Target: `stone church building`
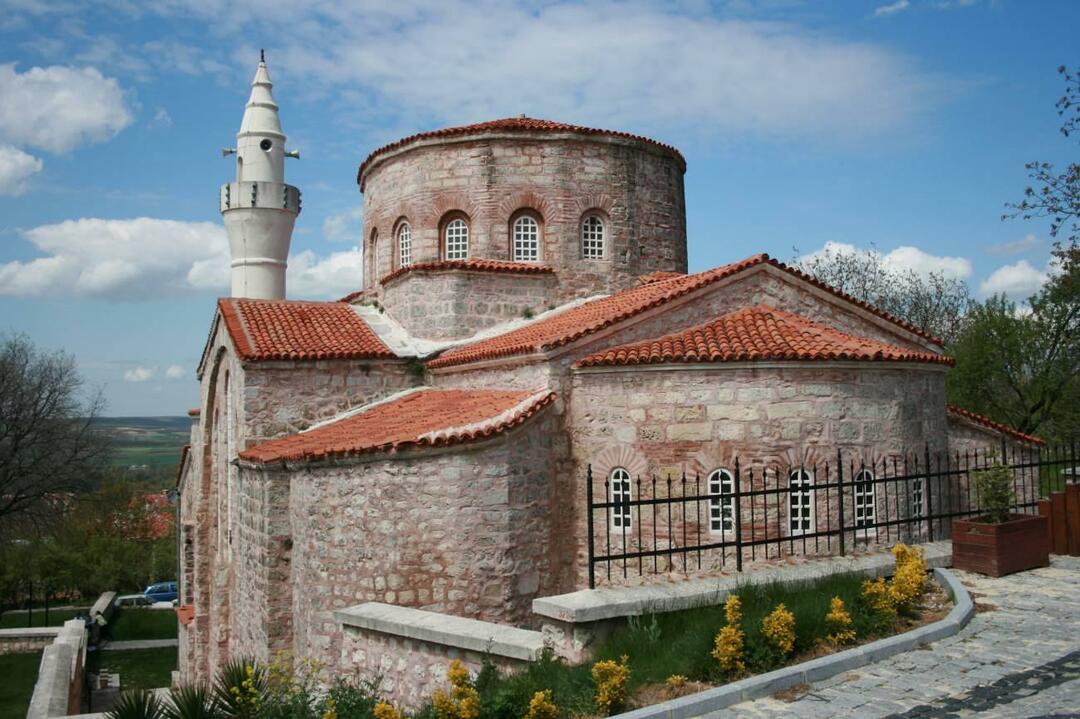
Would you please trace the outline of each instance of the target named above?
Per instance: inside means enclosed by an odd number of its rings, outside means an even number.
[[[198,369],[200,400],[179,474],[181,589],[180,673],[183,681],[204,680],[229,657],[268,659],[280,650],[342,666],[342,628],[333,611],[370,601],[529,627],[533,599],[586,588],[586,478],[591,467],[595,493],[634,491],[622,478],[692,471],[724,477],[734,460],[813,464],[842,448],[872,461],[913,447],[946,450],[976,444],[1038,441],[945,404],[944,381],[952,363],[935,337],[760,253],[703,272],[688,273],[683,156],[674,147],[631,134],[521,117],[415,134],[373,151],[359,166],[357,182],[363,196],[364,268],[358,292],[334,302],[295,301],[285,298],[285,264],[301,192],[283,180],[287,151],[265,64],[260,63],[236,144],[236,180],[221,187],[221,207],[232,251],[232,297],[219,299]],[[779,531],[804,531],[815,522],[816,504],[808,500],[797,518],[777,516]]]

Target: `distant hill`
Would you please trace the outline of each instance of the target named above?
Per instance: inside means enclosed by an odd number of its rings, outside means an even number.
[[[113,439],[113,465],[138,470],[156,470],[160,468],[173,468],[178,464],[182,447],[189,442],[191,422],[189,417],[162,416],[158,417],[102,417],[95,421],[96,426],[108,433]]]

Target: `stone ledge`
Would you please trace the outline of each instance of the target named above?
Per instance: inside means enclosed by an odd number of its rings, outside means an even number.
[[[894,569],[894,559],[886,552],[853,556],[812,559],[798,566],[762,567],[741,573],[675,583],[583,590],[560,595],[538,598],[533,601],[533,613],[563,622],[576,624],[637,615],[649,612],[669,612],[720,602],[730,592],[749,585],[801,582],[839,573],[849,572],[861,574],[871,578],[888,575]],[[920,545],[924,548],[927,565],[932,568],[951,566],[951,542],[944,541]]]
[[[686,719],[721,710],[742,702],[774,694],[797,685],[819,681],[916,648],[920,645],[954,635],[967,625],[974,614],[974,607],[971,597],[956,577],[946,569],[934,568],[934,580],[953,597],[954,607],[944,619],[910,631],[837,653],[741,680],[695,694],[617,715],[618,719]]]
[[[377,602],[369,602],[333,612],[334,618],[345,626],[437,644],[526,661],[534,661],[540,658],[545,647],[542,633],[488,622]]]
[[[0,640],[9,639],[27,639],[57,637],[60,633],[63,627],[35,627],[33,628],[14,628],[0,629]]]

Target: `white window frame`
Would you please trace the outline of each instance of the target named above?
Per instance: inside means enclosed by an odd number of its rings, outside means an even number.
[[[462,217],[455,217],[447,222],[443,230],[444,250],[444,259],[449,260],[465,260],[469,258],[469,225]]]
[[[816,524],[814,481],[813,473],[805,469],[790,470],[788,477],[788,529],[791,536],[800,536],[814,532]]]
[[[411,229],[408,222],[402,222],[397,232],[398,246],[398,258],[400,267],[408,267],[412,263],[411,240]]]
[[[911,502],[911,512],[912,518],[923,518],[924,510],[924,483],[922,477],[915,477],[912,479]]]
[[[709,527],[712,534],[733,535],[735,528],[735,512],[734,477],[731,471],[724,468],[717,468],[708,475],[709,513]]]
[[[609,473],[609,501],[614,504],[624,501],[628,502],[633,501],[633,493],[630,473],[624,467],[616,467]],[[616,505],[611,508],[611,528],[621,531],[625,529],[630,530],[632,526],[632,508],[628,506],[623,507]]]
[[[580,236],[582,259],[589,260],[602,260],[606,257],[607,226],[603,218],[596,214],[589,214],[582,219]]]
[[[854,520],[856,529],[867,529],[873,527],[875,522],[875,494],[874,475],[871,470],[863,468],[855,474],[853,485]]]
[[[540,262],[540,225],[536,218],[529,214],[522,214],[515,219],[512,225],[512,260],[518,262]]]

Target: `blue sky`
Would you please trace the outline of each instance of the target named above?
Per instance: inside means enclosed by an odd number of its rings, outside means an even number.
[[[648,2],[558,2],[267,0],[96,0],[4,0],[0,23],[0,332],[24,332],[42,347],[73,352],[90,386],[104,386],[111,415],[177,415],[198,402],[194,371],[212,317],[214,297],[227,293],[227,248],[217,209],[217,188],[233,174],[219,148],[232,146],[261,46],[265,47],[285,130],[304,158],[287,164],[288,181],[304,191],[304,207],[293,236],[289,296],[331,299],[359,287],[360,196],[355,183],[356,167],[375,147],[413,132],[519,114],[629,131],[672,143],[685,153],[690,269],[699,270],[762,251],[787,260],[833,243],[880,250],[895,266],[947,272],[966,279],[977,297],[1001,290],[1022,301],[1045,276],[1050,245],[1045,222],[1000,221],[1004,203],[1021,197],[1027,160],[1075,160],[1076,144],[1059,135],[1054,103],[1064,89],[1056,66],[1079,64],[1080,3],[972,0]]]

